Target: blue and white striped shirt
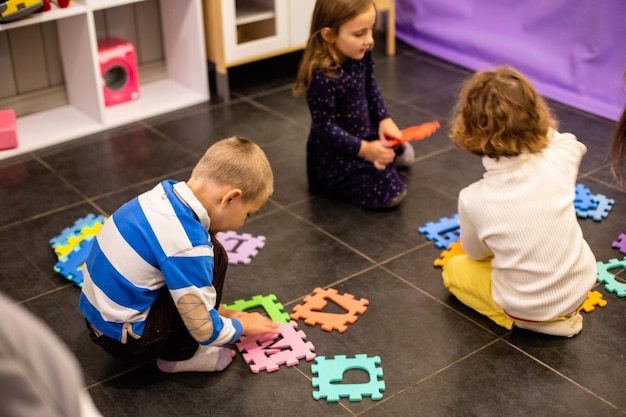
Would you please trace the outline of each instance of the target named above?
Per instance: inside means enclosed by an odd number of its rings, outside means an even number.
[[[150,308],[163,286],[167,286],[175,303],[183,296],[191,294],[197,296],[205,306],[212,322],[213,334],[206,340],[198,343],[209,345],[219,345],[232,343],[240,338],[242,327],[238,320],[220,317],[216,305],[216,291],[212,284],[214,263],[213,246],[208,232],[210,220],[205,209],[185,183],[167,180],[123,205],[106,221],[96,237],[96,241],[83,269],[84,279],[79,307],[89,322],[105,335],[120,341],[126,340],[126,333],[142,336]]]

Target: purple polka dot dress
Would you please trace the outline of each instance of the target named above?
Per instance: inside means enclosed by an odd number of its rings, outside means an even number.
[[[338,70],[336,78],[326,76],[320,71],[314,72],[310,87],[307,92],[307,100],[312,120],[310,133],[307,144],[307,173],[310,191],[315,192],[324,190],[343,198],[357,206],[370,209],[382,208],[392,199],[405,190],[406,186],[398,174],[395,164],[391,163],[382,171],[377,170],[372,163],[358,156],[361,140],[378,140],[378,127],[380,121],[390,116],[374,77],[374,61],[369,51],[362,60],[347,59]]]

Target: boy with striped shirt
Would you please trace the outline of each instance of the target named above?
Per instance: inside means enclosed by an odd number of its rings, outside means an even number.
[[[179,182],[167,180],[123,205],[104,223],[83,269],[84,281],[79,306],[85,317],[92,340],[113,356],[122,360],[157,360],[157,366],[162,372],[219,371],[230,365],[235,352],[223,346],[234,343],[242,335],[274,333],[279,325],[259,313],[248,313],[225,309],[221,304],[222,290],[228,261],[226,252],[214,236],[218,232],[240,228],[248,216],[259,211],[273,192],[273,174],[266,156],[259,146],[247,139],[232,137],[217,142],[209,148],[195,167],[188,181]]]

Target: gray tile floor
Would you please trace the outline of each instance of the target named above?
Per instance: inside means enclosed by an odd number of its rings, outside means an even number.
[[[384,56],[381,42],[376,49],[377,79],[397,123],[401,128],[436,119],[445,127],[426,140],[414,144],[418,159],[405,174],[410,196],[397,210],[378,213],[364,211],[307,192],[305,172],[305,143],[310,119],[304,99],[290,96],[298,59],[298,53],[230,70],[233,99],[228,103],[208,103],[0,163],[0,290],[42,318],[66,343],[81,363],[90,393],[104,416],[465,416],[617,416],[626,414],[626,325],[626,301],[598,286],[609,305],[585,315],[584,332],[572,339],[548,337],[521,330],[505,331],[451,298],[441,283],[440,270],[432,265],[440,250],[416,231],[419,226],[455,214],[457,191],[482,176],[481,160],[456,149],[446,137],[445,125],[460,82],[472,72],[399,43],[396,57]],[[369,300],[369,308],[345,333],[329,332],[298,322],[319,356],[380,355],[386,388],[382,400],[326,402],[312,399],[311,362],[301,361],[297,366],[253,374],[240,354],[226,371],[213,374],[161,374],[153,363],[132,366],[116,362],[90,342],[77,307],[79,289],[52,270],[56,258],[47,241],[86,213],[109,214],[123,202],[165,178],[184,180],[205,148],[216,140],[235,134],[255,139],[269,155],[276,176],[275,193],[259,215],[245,225],[240,232],[266,236],[267,244],[249,265],[230,266],[223,300],[227,302],[273,293],[288,312],[316,287],[329,287]],[[573,132],[590,148],[583,161],[579,179],[593,192],[615,199],[615,206],[604,221],[580,220],[586,237],[600,262],[621,256],[610,244],[626,228],[626,194],[613,184],[608,172],[607,152],[614,122],[550,101],[564,131]],[[353,369],[345,374],[345,382],[366,382],[365,373]],[[271,78],[258,76],[270,68]]]

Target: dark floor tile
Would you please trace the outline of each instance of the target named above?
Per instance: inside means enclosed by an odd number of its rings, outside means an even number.
[[[457,314],[452,310],[378,268],[331,287],[341,294],[348,293],[359,299],[364,298],[369,301],[366,311],[342,333],[323,331],[320,326],[309,326],[301,327],[315,347],[317,354],[329,358],[339,355],[353,356],[357,354],[380,357],[385,387],[383,398],[392,397],[408,387],[493,341],[495,337]],[[365,396],[362,402],[351,402],[346,399],[340,401],[356,414],[373,406],[376,402]]]
[[[271,199],[280,204],[285,205],[309,199],[308,185],[306,171],[306,145],[307,137],[303,135],[295,135],[297,136],[284,137],[263,147],[272,167],[274,178],[274,192]]]
[[[160,136],[145,127],[136,125],[113,134],[105,133],[95,136],[88,141],[77,142],[70,151],[41,151],[41,158],[57,173],[87,197],[98,196],[148,180],[195,165],[197,158],[176,143]]]
[[[246,101],[238,101],[228,106],[217,106],[198,112],[180,113],[178,117],[152,121],[151,125],[165,136],[196,153],[198,159],[210,145],[221,139],[233,136],[241,136],[250,139],[263,146],[286,137],[292,136],[299,132],[304,136],[307,131],[304,127],[297,125],[295,122],[253,105]]]
[[[309,365],[303,360],[294,367],[281,366],[279,370],[271,372],[261,371],[256,374],[252,372],[239,353],[231,366],[222,372],[207,373],[164,374],[159,372],[153,363],[139,369],[106,382],[90,390],[96,404],[106,417],[151,417],[192,416],[197,415],[221,417],[239,416],[243,417],[310,416],[327,416],[346,417],[351,415],[345,408],[337,404],[328,404],[324,401],[315,401],[312,396],[312,388],[310,380],[295,368],[306,371]]]
[[[418,56],[399,55],[392,59],[380,60],[376,61],[375,73],[378,85],[384,95],[403,102],[413,101],[418,97],[431,95],[445,87],[454,89],[462,83],[469,73],[454,66],[442,64],[436,61],[422,58]]]
[[[74,285],[54,270],[54,266],[58,259],[48,240],[58,235],[66,228],[72,226],[77,219],[85,216],[90,213],[99,214],[94,208],[85,204],[80,204],[71,208],[0,229],[0,290],[17,302],[47,294],[58,289]]]
[[[569,416],[619,416],[624,415],[592,394],[502,342],[498,342],[429,377],[397,396],[387,400],[371,411],[362,415],[366,417],[415,416],[438,416],[447,417],[466,416],[487,417],[492,416],[525,417],[530,415],[538,417]]]
[[[425,159],[416,161],[410,172],[411,180],[428,186],[438,190],[442,193],[452,196],[456,198],[461,189],[481,179],[485,171],[480,158],[462,150],[452,147],[446,150],[433,155]],[[440,136],[433,136],[433,141],[436,137],[440,141]],[[444,132],[438,133],[443,136]],[[429,141],[426,138],[424,142]],[[454,213],[450,213],[447,217]]]
[[[436,221],[439,217],[432,219],[432,212],[446,212],[446,217],[456,213],[456,203],[452,198],[437,194],[434,190],[409,177],[407,183],[408,191],[407,197],[397,208],[386,211],[371,211],[357,208],[346,203],[326,197],[320,196],[292,207],[293,212],[332,235],[352,248],[378,262],[397,256],[413,248],[424,243],[424,238],[416,229],[428,221]]]
[[[446,130],[446,135],[449,130],[448,123],[458,99],[458,94],[460,89],[460,85],[451,85],[430,94],[424,95],[412,100],[408,101],[407,104],[411,105],[422,111],[434,114],[438,119],[442,125],[442,129]]]
[[[590,313],[583,312],[584,322],[582,333],[570,339],[547,336],[521,330],[517,330],[508,336],[507,340],[529,354],[574,382],[619,408],[626,415],[626,399],[624,395],[624,376],[626,372],[626,364],[624,360],[626,337],[624,330],[624,318],[626,314],[626,303],[614,293],[609,293],[600,287],[599,290],[608,304],[602,308],[597,307]],[[590,415],[605,415],[598,411]]]
[[[79,194],[61,179],[38,161],[32,158],[26,157],[7,161],[0,164],[0,227],[66,206],[80,202],[81,198]]]
[[[458,318],[461,320],[468,319],[499,336],[504,335],[510,331],[502,327],[458,301],[445,287],[442,280],[442,268],[434,265],[435,259],[439,259],[439,256],[442,250],[436,248],[434,244],[430,243],[406,254],[400,257],[383,264],[383,268],[404,279],[429,295],[443,302],[463,316]]]
[[[310,127],[311,119],[309,109],[304,95],[294,97],[290,86],[276,91],[271,90],[268,94],[258,95],[253,98],[254,101],[268,108],[273,112],[278,112],[283,116],[291,119],[306,129],[308,136],[308,131]]]
[[[224,291],[224,302],[229,303],[238,299],[247,299],[255,295],[275,294],[280,302],[284,304],[292,300],[303,297],[316,287],[329,285],[372,266],[371,262],[311,225],[306,223],[283,210],[263,216],[248,223],[237,232],[256,236],[261,235],[266,237],[264,246],[248,265],[230,265]]]

